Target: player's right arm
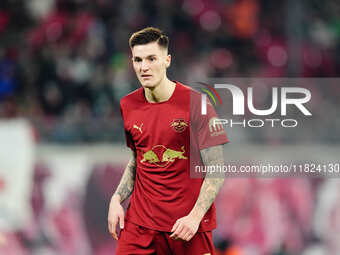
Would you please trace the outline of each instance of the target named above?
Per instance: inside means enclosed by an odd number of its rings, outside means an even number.
[[[120,182],[114,194],[111,199],[109,207],[108,218],[108,228],[110,232],[114,239],[118,240],[118,238],[116,230],[116,226],[119,220],[120,228],[123,229],[124,227],[124,210],[121,204],[123,202],[130,196],[133,191],[136,173],[136,153],[132,150],[132,156],[127,165]]]

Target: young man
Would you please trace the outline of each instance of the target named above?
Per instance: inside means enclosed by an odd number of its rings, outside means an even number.
[[[149,27],[135,33],[131,37],[129,42],[132,53],[133,66],[139,81],[143,87],[125,96],[121,101],[121,109],[127,143],[132,151],[132,156],[125,170],[120,183],[110,202],[108,217],[108,227],[111,234],[118,242],[117,254],[158,254],[162,255],[171,254],[214,254],[214,250],[211,231],[216,227],[215,207],[213,203],[219,190],[223,183],[223,178],[190,178],[190,164],[221,165],[223,164],[223,157],[222,144],[228,142],[225,132],[217,131],[211,120],[216,116],[213,108],[208,103],[208,114],[201,116],[200,109],[190,109],[190,100],[200,100],[199,93],[180,83],[171,81],[167,78],[166,71],[171,62],[171,57],[168,53],[168,37],[156,28]],[[125,216],[121,203],[132,194],[129,207]],[[115,228],[118,223],[122,230],[119,239]]]

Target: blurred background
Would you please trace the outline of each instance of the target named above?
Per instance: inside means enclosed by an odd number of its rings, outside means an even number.
[[[107,212],[109,200],[119,181],[130,154],[124,143],[124,133],[119,108],[119,98],[140,86],[131,67],[128,39],[133,32],[147,26],[158,26],[170,36],[170,52],[173,56],[168,76],[183,83],[223,77],[336,77],[340,70],[340,1],[294,0],[275,1],[265,0],[115,0],[0,0],[0,254],[92,254],[99,255],[114,254],[116,244],[107,231]],[[333,255],[340,253],[340,182],[336,179],[319,178],[261,179],[227,179],[217,200],[218,225],[214,239],[220,255]],[[275,158],[283,151],[293,153],[296,163],[311,160],[338,160],[340,123],[338,117],[340,88],[337,83],[330,86],[315,86],[312,90],[314,108],[320,118],[313,118],[308,123],[310,127],[317,127],[318,132],[292,131],[294,139],[277,136],[266,136],[263,130],[230,131],[229,136],[232,142],[228,150],[232,159],[237,160],[239,155],[256,157],[259,152],[265,160],[268,145],[276,144]],[[303,137],[303,144],[297,145],[296,137]]]

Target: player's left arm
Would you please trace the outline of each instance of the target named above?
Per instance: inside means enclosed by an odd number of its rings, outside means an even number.
[[[180,239],[188,241],[194,236],[198,229],[200,223],[202,219],[214,201],[218,193],[224,182],[224,178],[217,178],[208,172],[202,184],[199,196],[192,210],[188,215],[177,220],[172,229],[171,232],[173,232],[170,237],[174,239]],[[204,165],[208,166],[209,165],[224,165],[223,154],[223,145],[218,145],[201,150],[201,155]]]

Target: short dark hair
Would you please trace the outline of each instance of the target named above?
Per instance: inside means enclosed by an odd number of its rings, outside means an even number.
[[[167,36],[160,29],[153,27],[147,27],[132,34],[129,40],[129,44],[131,49],[136,45],[142,45],[147,44],[153,42],[157,42],[159,46],[168,49],[169,40]]]

